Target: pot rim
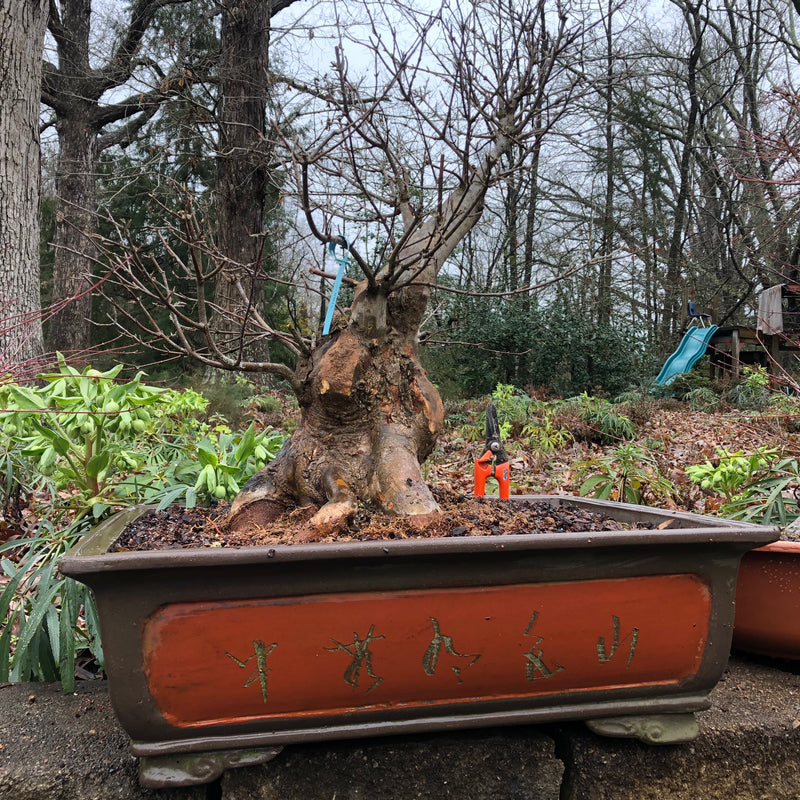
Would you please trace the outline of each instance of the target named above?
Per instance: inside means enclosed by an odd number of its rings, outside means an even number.
[[[612,516],[615,509],[624,513],[639,512],[665,521],[676,519],[697,525],[683,528],[585,532],[581,533],[544,533],[423,539],[389,540],[254,546],[231,548],[176,548],[167,550],[107,552],[108,548],[127,524],[154,506],[138,506],[123,510],[99,525],[61,559],[58,566],[62,574],[76,576],[114,569],[142,570],[178,566],[225,566],[243,563],[262,564],[344,559],[422,556],[443,556],[474,553],[568,550],[630,546],[729,544],[741,546],[742,552],[775,542],[781,528],[718,518],[711,518],[685,512],[563,495],[518,495],[514,499],[534,501],[548,500],[593,507]]]

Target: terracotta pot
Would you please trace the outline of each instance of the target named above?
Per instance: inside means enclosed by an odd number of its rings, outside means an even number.
[[[735,578],[742,554],[777,537],[778,529],[643,507],[568,497],[527,497],[534,500],[593,508],[624,522],[650,521],[662,530],[479,537],[250,548],[107,553],[110,544],[141,509],[124,512],[103,525],[61,561],[61,571],[90,585],[97,600],[112,703],[140,761],[141,782],[150,786],[209,781],[227,766],[271,758],[284,743],[490,725],[585,719],[600,733],[636,736],[650,742],[687,741],[698,732],[691,712],[703,709],[728,660],[733,623]]]
[[[734,649],[782,658],[800,659],[800,542],[775,542],[749,552],[743,559],[738,577],[733,645]]]

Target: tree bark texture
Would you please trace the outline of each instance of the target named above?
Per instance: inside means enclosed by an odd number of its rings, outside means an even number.
[[[44,62],[40,100],[55,111],[59,150],[56,172],[57,213],[53,291],[54,314],[49,325],[47,340],[49,349],[79,353],[91,345],[91,290],[95,248],[92,240],[96,230],[96,162],[98,152],[114,144],[130,142],[153,115],[171,91],[173,73],[183,77],[187,67],[183,64],[175,65],[160,84],[147,92],[134,91],[128,98],[110,100],[108,92],[125,85],[139,65],[136,56],[157,11],[167,3],[182,0],[137,0],[126,5],[127,18],[119,30],[119,37],[102,65],[90,64],[92,0],[60,0],[49,5],[48,29],[56,44],[58,65]],[[107,126],[123,123],[109,131]]]
[[[42,64],[41,58],[48,6],[47,0],[0,0],[0,367],[4,372],[42,353],[40,302],[39,246],[39,188],[40,184],[39,103]]]
[[[73,354],[90,348],[92,243],[91,237],[95,230],[95,166],[97,138],[100,129],[96,118],[100,87],[89,65],[89,46],[91,11],[91,0],[70,0],[61,4],[62,15],[56,38],[59,61],[57,90],[59,101],[56,107],[56,126],[59,148],[56,170],[56,192],[58,200],[53,281],[53,306],[55,313],[51,318],[47,330],[47,345],[50,350]],[[56,86],[53,76],[49,76],[49,85]]]
[[[59,144],[59,152],[56,176],[56,190],[59,201],[59,210],[56,216],[56,257],[54,263],[53,284],[57,289],[57,309],[49,323],[47,340],[49,350],[75,354],[88,350],[91,344],[92,272],[94,249],[91,238],[96,229],[96,195],[94,174],[96,158],[97,131],[85,127],[86,114],[78,113],[60,118],[57,125]]]
[[[661,330],[661,339],[667,352],[680,325],[682,306],[682,298],[680,294],[680,284],[683,276],[682,264],[683,246],[691,177],[690,171],[693,159],[697,122],[699,114],[699,99],[697,87],[697,74],[702,52],[704,24],[700,12],[701,3],[695,6],[687,4],[683,11],[692,40],[692,48],[687,57],[687,83],[689,98],[689,108],[678,175],[679,188],[675,206],[674,220],[667,259],[667,269],[664,291],[665,302]]]
[[[261,314],[264,300],[264,217],[268,183],[266,121],[266,107],[269,88],[269,48],[271,3],[236,0],[226,5],[222,22],[222,50],[220,64],[220,101],[218,137],[216,203],[218,246],[229,263],[215,283],[215,305],[218,311],[213,321],[222,350],[232,356],[240,349],[243,356],[251,360],[267,360],[266,343],[243,342],[239,337],[244,322],[255,308]],[[237,278],[244,287],[248,297],[241,297],[235,284]]]
[[[602,223],[601,246],[598,280],[598,304],[597,319],[598,325],[603,326],[610,324],[613,306],[612,281],[615,239],[615,180],[616,176],[614,118],[614,96],[615,68],[613,34],[613,2],[609,0],[604,18],[606,41],[606,80],[603,89],[605,103],[604,158],[605,180],[605,196]]]
[[[260,524],[296,505],[320,507],[306,529],[309,541],[337,531],[356,508],[359,499],[372,501],[392,515],[425,517],[439,509],[422,476],[420,465],[433,449],[443,423],[444,411],[440,396],[419,363],[414,333],[408,334],[414,310],[379,293],[370,293],[363,284],[357,291],[353,322],[345,329],[334,331],[296,370],[300,382],[301,425],[273,463],[251,480],[235,503],[231,513],[241,527]]]

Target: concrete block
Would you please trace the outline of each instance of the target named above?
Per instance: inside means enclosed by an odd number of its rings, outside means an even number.
[[[571,723],[551,730],[557,742],[557,751],[566,766],[563,800],[704,800],[798,800],[800,796],[800,676],[800,664],[782,664],[754,659],[733,659],[721,681],[712,693],[712,708],[697,715],[701,735],[694,741],[684,745],[648,746],[631,740],[602,738],[589,733],[584,726]]]
[[[500,800],[559,800],[563,766],[554,754],[553,742],[538,729],[524,727],[498,730],[434,734],[359,741],[322,743],[290,746],[273,761],[258,767],[227,771],[222,781],[222,800],[393,800]]]

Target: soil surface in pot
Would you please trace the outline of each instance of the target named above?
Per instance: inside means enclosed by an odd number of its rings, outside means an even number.
[[[436,493],[442,514],[422,521],[388,516],[368,507],[360,508],[345,531],[321,540],[327,542],[367,541],[418,538],[449,537],[652,529],[651,523],[624,524],[604,514],[568,505],[555,508],[546,503],[527,501],[503,501],[498,499],[469,497],[437,489]],[[208,508],[185,508],[174,506],[162,511],[148,512],[129,525],[117,539],[114,550],[121,551],[201,547],[233,547],[295,544],[302,541],[306,521],[318,510],[316,506],[294,509],[269,526],[246,532],[232,533],[227,527],[228,504],[221,504]]]

